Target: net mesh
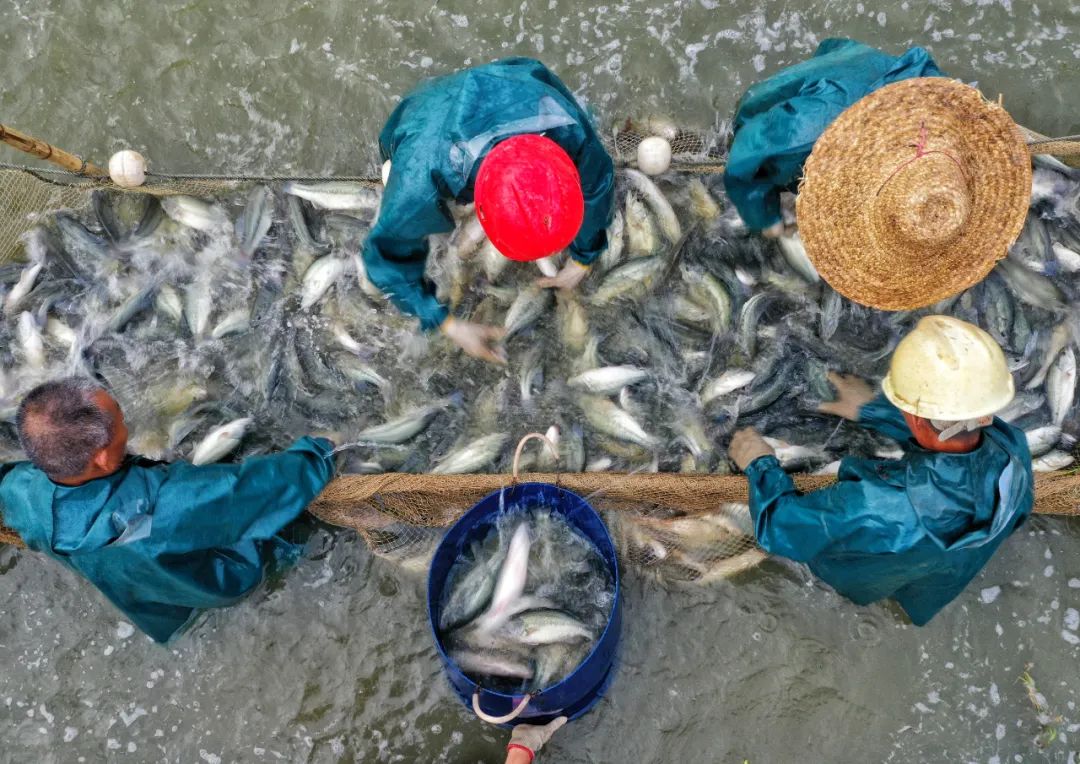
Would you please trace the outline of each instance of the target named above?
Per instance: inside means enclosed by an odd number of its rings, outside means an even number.
[[[686,474],[632,474],[586,473],[525,475],[521,479],[555,482],[580,494],[605,515],[624,561],[674,580],[701,581],[732,575],[756,564],[766,557],[755,543],[747,507],[747,484],[741,476]],[[481,498],[511,482],[506,474],[452,476],[392,473],[376,475],[347,475],[334,480],[308,509],[322,521],[356,530],[375,553],[423,570],[445,528]],[[46,215],[62,209],[85,211],[93,191],[103,188],[125,192],[105,178],[88,178],[63,171],[0,164],[0,264],[22,258],[21,237]],[[686,131],[658,116],[620,122],[602,137],[617,166],[635,166],[639,144],[650,134],[666,138],[672,146],[672,172],[704,175],[721,173],[731,130],[722,122],[707,131]],[[284,181],[351,180],[378,188],[380,179],[369,177],[334,177],[236,176],[148,174],[146,183],[132,191],[160,196],[181,194],[212,199],[243,191],[253,184]],[[1080,476],[1071,473],[1037,474],[1035,511],[1043,514],[1080,515]],[[1080,135],[1054,139],[1024,129],[1033,154],[1053,154],[1069,165],[1080,167]],[[794,478],[801,491],[830,485],[833,477],[798,475]],[[22,545],[18,535],[0,522],[0,543]]]

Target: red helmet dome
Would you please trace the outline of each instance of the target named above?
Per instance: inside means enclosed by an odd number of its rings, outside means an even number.
[[[569,245],[577,235],[584,217],[584,202],[579,173],[572,159],[557,143],[541,135],[527,134],[509,138],[496,145],[482,161],[477,176],[474,195],[477,215],[485,232],[497,250],[507,258],[518,261],[532,261],[557,253]]]

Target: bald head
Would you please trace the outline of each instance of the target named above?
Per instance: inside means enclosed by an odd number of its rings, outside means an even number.
[[[68,378],[42,384],[29,392],[20,405],[17,415],[17,425],[20,442],[30,461],[54,480],[69,481],[82,477],[93,479],[118,468],[126,448],[126,429],[123,425],[123,418],[116,403],[101,386],[86,378]],[[117,444],[122,431],[122,442]]]

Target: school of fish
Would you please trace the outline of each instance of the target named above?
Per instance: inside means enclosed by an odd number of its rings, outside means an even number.
[[[796,235],[772,242],[749,232],[726,201],[721,176],[648,175],[620,170],[608,248],[576,292],[541,289],[534,281],[559,267],[562,253],[534,266],[508,262],[491,246],[469,205],[452,208],[459,225],[452,234],[433,237],[426,275],[457,316],[506,328],[507,368],[474,361],[396,311],[367,278],[360,252],[378,212],[382,190],[350,181],[251,186],[214,200],[95,191],[86,208],[49,212],[24,239],[25,261],[0,265],[0,446],[6,459],[21,458],[13,423],[20,397],[40,381],[68,374],[94,375],[116,395],[130,424],[131,450],[149,457],[207,463],[277,450],[311,431],[333,432],[345,446],[338,458],[341,472],[508,472],[513,444],[530,431],[548,432],[557,449],[526,452],[524,470],[729,472],[725,446],[734,428],[752,424],[770,439],[788,470],[835,472],[843,455],[896,459],[902,451],[885,437],[815,413],[817,403],[834,395],[825,374],[832,369],[879,381],[900,338],[926,313],[946,313],[984,327],[1004,348],[1016,379],[1017,398],[1000,416],[1026,431],[1037,471],[1069,469],[1080,430],[1076,395],[1077,349],[1080,336],[1080,171],[1036,156],[1031,211],[1019,241],[981,284],[926,309],[888,314],[847,301],[820,279]],[[643,525],[630,535],[641,551],[708,580],[718,568],[693,553],[692,542]],[[735,534],[730,522],[713,528],[687,527],[685,534]]]

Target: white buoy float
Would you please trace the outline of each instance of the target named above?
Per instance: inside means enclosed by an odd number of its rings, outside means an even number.
[[[111,178],[116,185],[126,188],[133,188],[142,185],[145,181],[146,176],[145,172],[146,164],[144,157],[137,151],[129,150],[124,150],[116,153],[109,159],[109,172]]]
[[[666,172],[670,166],[672,153],[671,144],[665,139],[658,136],[650,136],[642,140],[638,147],[637,156],[638,168],[647,175],[655,176]]]

